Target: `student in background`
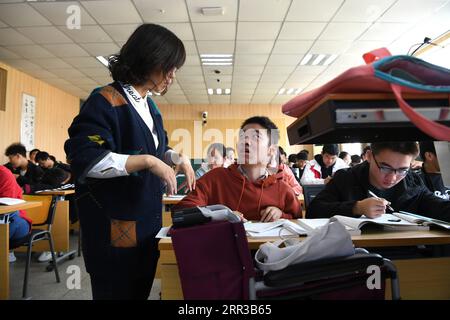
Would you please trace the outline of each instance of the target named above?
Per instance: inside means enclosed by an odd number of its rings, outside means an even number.
[[[36,161],[38,164],[44,171],[48,169],[57,168],[61,169],[69,173],[70,175],[71,171],[71,170],[69,165],[58,161],[53,157],[48,154],[48,153],[44,151],[41,151],[37,153],[35,157]]]
[[[347,166],[350,166],[351,162],[351,158],[349,153],[345,151],[341,151],[339,154],[339,158],[342,159]]]
[[[348,167],[343,160],[338,157],[339,152],[337,144],[325,144],[322,149],[322,153],[315,156],[313,160],[308,162],[304,170],[304,172],[300,181],[302,185],[313,184],[327,184],[331,179],[335,172],[340,169]]]
[[[40,150],[38,149],[32,149],[29,153],[29,159],[33,164],[37,165],[37,162],[35,161],[35,157],[38,152],[40,152]]]
[[[45,170],[45,171],[40,182],[30,186],[25,185],[25,193],[34,193],[41,190],[55,189],[60,187],[65,184],[69,183],[71,177],[70,173],[60,168],[55,167]],[[69,197],[66,198],[69,200]]]
[[[296,195],[300,195],[302,192],[302,188],[299,183],[296,179],[295,174],[296,169],[298,173],[298,168],[291,168],[286,164],[282,162],[281,155],[285,153],[282,147],[278,147],[278,154],[274,155],[269,163],[268,168],[270,174],[276,174],[282,176],[283,181],[287,183],[292,189]]]
[[[230,166],[230,165],[235,163],[235,150],[233,148],[229,147],[227,147],[226,150],[226,158],[223,166],[226,168]]]
[[[367,160],[361,164],[354,167],[336,172],[335,176],[307,207],[306,218],[328,218],[336,214],[354,217],[366,216],[370,218],[378,217],[386,212],[387,205],[389,205],[396,211],[402,210],[450,222],[450,201],[436,197],[427,189],[418,175],[411,171],[410,167],[413,160],[419,152],[417,142],[378,142],[372,144],[372,149],[367,152]],[[371,197],[369,191],[373,192],[378,198]]]
[[[279,138],[279,130],[269,118],[257,116],[245,120],[241,127],[238,144],[238,164],[225,168],[218,168],[207,173],[197,182],[196,189],[187,195],[174,209],[178,209],[217,204],[223,204],[249,220],[272,221],[282,218],[299,218],[301,211],[300,205],[290,186],[286,184],[279,175],[269,175],[267,168],[269,161],[277,152],[277,146]]]
[[[32,185],[38,183],[42,177],[43,171],[40,167],[35,165],[30,161],[26,157],[26,150],[25,146],[19,143],[16,143],[11,145],[6,149],[5,154],[8,157],[13,169],[16,171],[12,172],[15,174],[17,182],[22,188],[25,184]]]
[[[9,215],[9,239],[11,243],[16,242],[20,242],[20,240],[28,235],[31,229],[31,220],[26,216],[26,212],[24,210],[20,210],[13,213]],[[9,198],[22,199],[22,190],[17,183],[15,178],[11,171],[7,168],[3,166],[0,166],[0,197],[5,197]],[[9,262],[14,262],[16,258],[11,250],[9,257]]]
[[[363,162],[367,160],[367,151],[370,151],[371,150],[371,146],[369,145],[367,145],[367,146],[363,148],[363,151],[361,155],[361,159]]]
[[[362,160],[360,155],[356,155],[356,154],[351,156],[351,162],[350,167],[352,167],[358,164],[362,163]]]
[[[305,153],[307,156],[307,160],[309,160],[309,151],[307,149],[303,149],[299,152]]]
[[[226,159],[226,149],[224,145],[220,143],[214,143],[209,146],[207,150],[206,163],[202,163],[201,167],[196,170],[195,175],[196,179],[200,178],[206,173],[215,168],[223,167]]]
[[[297,157],[296,159],[296,154],[290,154],[287,159],[287,161],[284,161],[283,159],[286,159],[286,154],[282,148],[284,155],[282,158],[282,163],[283,163],[287,164],[290,168],[294,168],[296,167]]]
[[[296,162],[298,169],[298,176],[296,177],[298,182],[300,182],[304,172],[306,166],[308,162],[308,155],[304,152],[302,151],[298,153],[296,158],[297,160],[297,164]]]
[[[421,168],[418,172],[426,187],[438,197],[449,200],[450,198],[450,190],[444,185],[442,177],[440,170],[440,167],[435,148],[433,141],[424,141],[420,143],[420,154],[423,164]]]

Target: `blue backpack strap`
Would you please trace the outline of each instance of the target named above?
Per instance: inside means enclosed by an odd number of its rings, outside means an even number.
[[[375,72],[375,76],[388,82],[423,91],[442,93],[450,93],[450,70],[427,62],[423,60],[414,57],[403,55],[398,55],[380,59],[372,63]],[[427,79],[424,79],[419,69],[420,68],[425,68],[431,70],[434,74],[439,75],[447,80],[446,83],[432,85],[427,83]],[[401,68],[395,68],[396,62],[400,60],[404,61],[412,65],[418,65],[417,72],[413,73],[409,70],[405,70]]]

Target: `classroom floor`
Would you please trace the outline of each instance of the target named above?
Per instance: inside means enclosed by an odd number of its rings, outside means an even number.
[[[85,269],[83,258],[77,256],[72,260],[67,260],[58,265],[59,274],[61,279],[60,283],[56,283],[55,272],[46,272],[46,267],[48,263],[41,263],[36,260],[39,254],[35,254],[32,258],[28,286],[28,295],[34,300],[91,300],[92,298],[90,281],[89,276]],[[25,269],[26,253],[14,253],[17,259],[14,263],[10,263],[10,300],[22,299],[22,289]],[[70,274],[66,273],[67,269],[72,265],[79,266],[81,271],[81,289],[68,289],[66,283]],[[155,279],[149,300],[160,300],[160,290],[161,284],[159,279]],[[70,236],[70,248],[74,250],[77,248],[77,243],[78,239],[76,234]]]

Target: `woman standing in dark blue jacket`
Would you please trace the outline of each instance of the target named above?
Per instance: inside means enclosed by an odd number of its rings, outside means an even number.
[[[177,165],[176,169],[185,173],[189,190],[195,188],[195,177],[188,158],[172,151],[169,147],[160,112],[147,93],[164,94],[172,82],[176,72],[184,63],[186,55],[183,43],[169,30],[155,24],[144,24],[136,29],[117,55],[112,56],[109,61],[109,69],[114,80],[112,84],[93,90],[69,129],[70,138],[66,141],[65,149],[76,180],[76,199],[82,231],[83,253],[87,270],[91,276],[93,299],[148,299],[159,257],[158,242],[155,236],[161,227],[162,195],[165,186],[168,194],[176,193],[176,177],[171,165]]]

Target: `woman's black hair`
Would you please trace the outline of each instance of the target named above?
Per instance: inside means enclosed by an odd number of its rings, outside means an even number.
[[[159,25],[153,24],[143,24],[135,30],[121,49],[119,54],[113,55],[109,58],[109,68],[112,78],[116,81],[134,85],[141,85],[148,81],[153,72],[162,71],[164,76],[168,74],[174,67],[178,69],[184,64],[186,57],[186,52],[182,41],[171,31]]]

